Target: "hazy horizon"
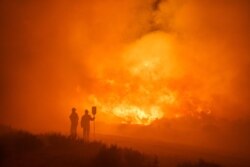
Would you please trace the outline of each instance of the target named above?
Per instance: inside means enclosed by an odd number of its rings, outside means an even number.
[[[79,118],[83,115],[85,108],[91,110],[91,106],[97,106],[96,129],[97,134],[143,138],[149,141],[153,140],[178,143],[196,146],[204,146],[240,154],[244,156],[248,154],[250,136],[249,132],[250,124],[250,52],[249,45],[250,33],[249,20],[250,2],[246,0],[219,0],[215,1],[205,0],[106,0],[79,1],[55,0],[23,0],[0,0],[0,6],[1,40],[0,44],[1,98],[0,124],[9,125],[18,129],[24,129],[33,133],[58,132],[65,134],[69,134],[70,122],[69,117],[72,107],[76,107]],[[81,129],[78,125],[78,134],[81,135]]]

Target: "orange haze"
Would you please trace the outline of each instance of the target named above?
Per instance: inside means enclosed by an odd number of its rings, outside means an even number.
[[[215,1],[205,0],[113,0],[70,1],[62,0],[27,0],[23,1],[15,0],[1,0],[0,4],[1,38],[0,47],[1,61],[1,104],[0,123],[7,124],[36,132],[53,131],[60,131],[67,132],[69,123],[68,116],[73,105],[78,109],[78,114],[82,115],[84,109],[96,105],[98,109],[97,122],[110,126],[119,124],[140,125],[152,127],[160,125],[156,134],[161,136],[171,121],[180,122],[180,128],[186,127],[184,120],[191,118],[203,122],[213,119],[217,121],[208,124],[218,126],[226,122],[243,120],[244,124],[239,126],[242,131],[232,128],[234,132],[246,135],[244,128],[248,129],[250,122],[250,96],[249,87],[250,83],[249,30],[249,0],[219,0]],[[101,133],[110,133],[108,129],[103,128]]]

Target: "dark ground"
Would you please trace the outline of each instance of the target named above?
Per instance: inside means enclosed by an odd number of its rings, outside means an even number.
[[[36,135],[23,131],[14,130],[5,126],[0,126],[0,166],[3,167],[158,167],[173,166],[173,164],[164,162],[164,157],[158,157],[152,154],[147,154],[125,147],[119,147],[113,144],[104,144],[104,143],[95,141],[91,142],[85,142],[79,139],[77,140],[73,140],[60,134],[52,134]],[[185,161],[181,161],[175,166],[180,167],[218,167],[219,165],[215,163],[210,163],[201,159],[194,162]],[[169,161],[176,158],[169,156],[165,161]]]

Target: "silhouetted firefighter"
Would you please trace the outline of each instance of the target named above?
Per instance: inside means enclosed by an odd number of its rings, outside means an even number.
[[[72,108],[72,111],[70,115],[71,126],[70,131],[70,137],[74,139],[76,139],[77,135],[77,130],[78,122],[79,118],[77,113],[76,112],[76,108]]]
[[[83,136],[84,140],[88,141],[89,140],[90,128],[90,121],[92,121],[96,118],[95,117],[91,117],[89,114],[88,110],[85,110],[85,113],[82,117],[81,122],[81,126],[83,129]]]

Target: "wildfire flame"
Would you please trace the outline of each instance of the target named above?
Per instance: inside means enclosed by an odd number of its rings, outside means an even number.
[[[184,103],[190,99],[189,96],[186,100],[184,90],[179,90],[170,86],[169,85],[169,81],[172,76],[178,76],[177,71],[179,70],[175,66],[175,61],[168,36],[160,32],[151,34],[141,39],[132,45],[126,48],[121,55],[123,64],[119,64],[117,71],[111,71],[101,72],[105,74],[99,78],[96,87],[99,87],[100,92],[96,91],[88,97],[90,103],[99,106],[101,112],[109,113],[121,119],[123,123],[127,123],[148,125],[155,120],[171,114],[178,119],[183,113],[174,112],[174,114],[170,111],[177,107],[180,111]],[[196,106],[189,110],[195,111],[197,107]],[[201,107],[198,108],[199,112],[202,111]]]

